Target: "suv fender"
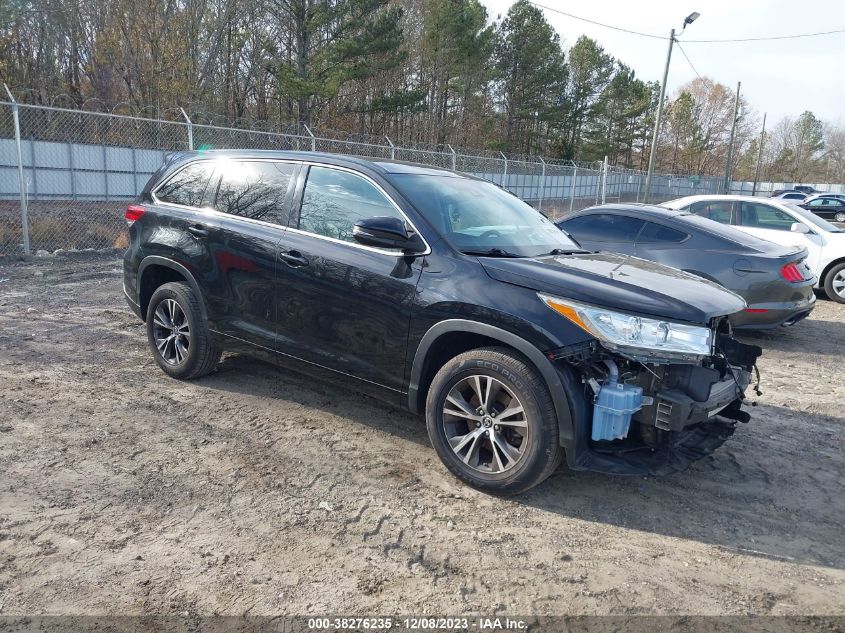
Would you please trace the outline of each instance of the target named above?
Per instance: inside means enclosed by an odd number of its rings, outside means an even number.
[[[411,370],[408,392],[408,407],[415,414],[421,413],[418,402],[420,383],[426,359],[431,348],[439,337],[449,333],[460,332],[482,335],[508,345],[522,354],[535,366],[545,381],[553,401],[559,429],[560,444],[565,448],[568,462],[575,457],[576,441],[576,431],[573,419],[573,410],[580,410],[577,402],[578,392],[574,371],[560,371],[539,349],[523,338],[506,330],[484,323],[460,319],[449,319],[436,324],[427,331],[421,340],[415,354]]]
[[[189,285],[199,299],[199,306],[203,319],[207,321],[208,314],[204,296],[196,280],[191,272],[183,265],[171,259],[155,255],[151,255],[144,258],[141,262],[138,269],[136,285],[136,296],[133,301],[141,308],[141,301],[142,281],[144,277],[145,269],[152,265],[162,266],[170,269],[180,274]],[[142,315],[142,319],[146,320],[146,315]]]

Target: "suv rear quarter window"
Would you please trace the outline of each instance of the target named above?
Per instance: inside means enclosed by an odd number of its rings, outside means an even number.
[[[154,195],[160,201],[166,203],[192,207],[198,207],[202,205],[207,186],[215,165],[210,161],[202,161],[189,164],[178,171],[155,190]]]

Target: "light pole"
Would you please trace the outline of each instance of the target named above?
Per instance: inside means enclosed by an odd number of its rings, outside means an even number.
[[[735,104],[733,113],[733,117],[725,169],[724,191],[725,195],[730,193],[732,166],[733,149],[735,138],[735,133],[736,125],[739,115],[741,82],[738,82],[735,98]]]
[[[656,149],[659,133],[664,99],[673,45],[675,40],[675,30],[671,29],[670,34],[668,50],[660,92],[653,133],[653,137],[650,151],[644,196],[644,202],[649,202],[656,154]],[[697,12],[693,12],[684,19],[682,30],[685,30],[686,26],[694,22],[701,15]]]
[[[763,148],[765,137],[765,130],[767,113],[764,113],[762,128],[760,136],[756,169],[755,170],[755,176],[751,194],[752,196],[756,195],[756,190],[760,175]]]

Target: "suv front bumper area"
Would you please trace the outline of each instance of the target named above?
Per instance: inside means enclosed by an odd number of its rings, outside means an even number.
[[[616,474],[667,474],[685,469],[690,463],[711,453],[732,435],[738,422],[748,422],[751,416],[742,409],[745,391],[751,382],[755,364],[762,350],[758,347],[741,343],[728,335],[719,334],[717,345],[718,353],[697,364],[644,364],[604,349],[596,343],[555,350],[546,354],[556,365],[570,404],[572,428],[561,424],[561,441],[570,468]],[[632,416],[628,432],[624,439],[594,442],[591,438],[596,383],[603,384],[608,376],[601,368],[608,359],[617,364],[620,382],[643,388],[643,407]]]
[[[720,413],[734,402],[743,398],[744,390],[751,382],[751,373],[737,367],[733,367],[723,379],[709,384],[709,389],[706,399],[700,400],[681,388],[668,388],[660,389],[650,396],[640,411],[632,419],[641,424],[668,431],[679,431],[688,426],[705,421]],[[699,384],[698,390],[704,386]]]

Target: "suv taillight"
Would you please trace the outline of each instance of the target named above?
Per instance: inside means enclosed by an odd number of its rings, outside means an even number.
[[[144,215],[145,211],[144,207],[140,205],[129,205],[126,210],[125,215],[125,220],[130,227],[135,221],[139,219]]]
[[[782,277],[789,282],[797,282],[804,281],[804,277],[796,263],[790,263],[783,266],[780,271]]]

